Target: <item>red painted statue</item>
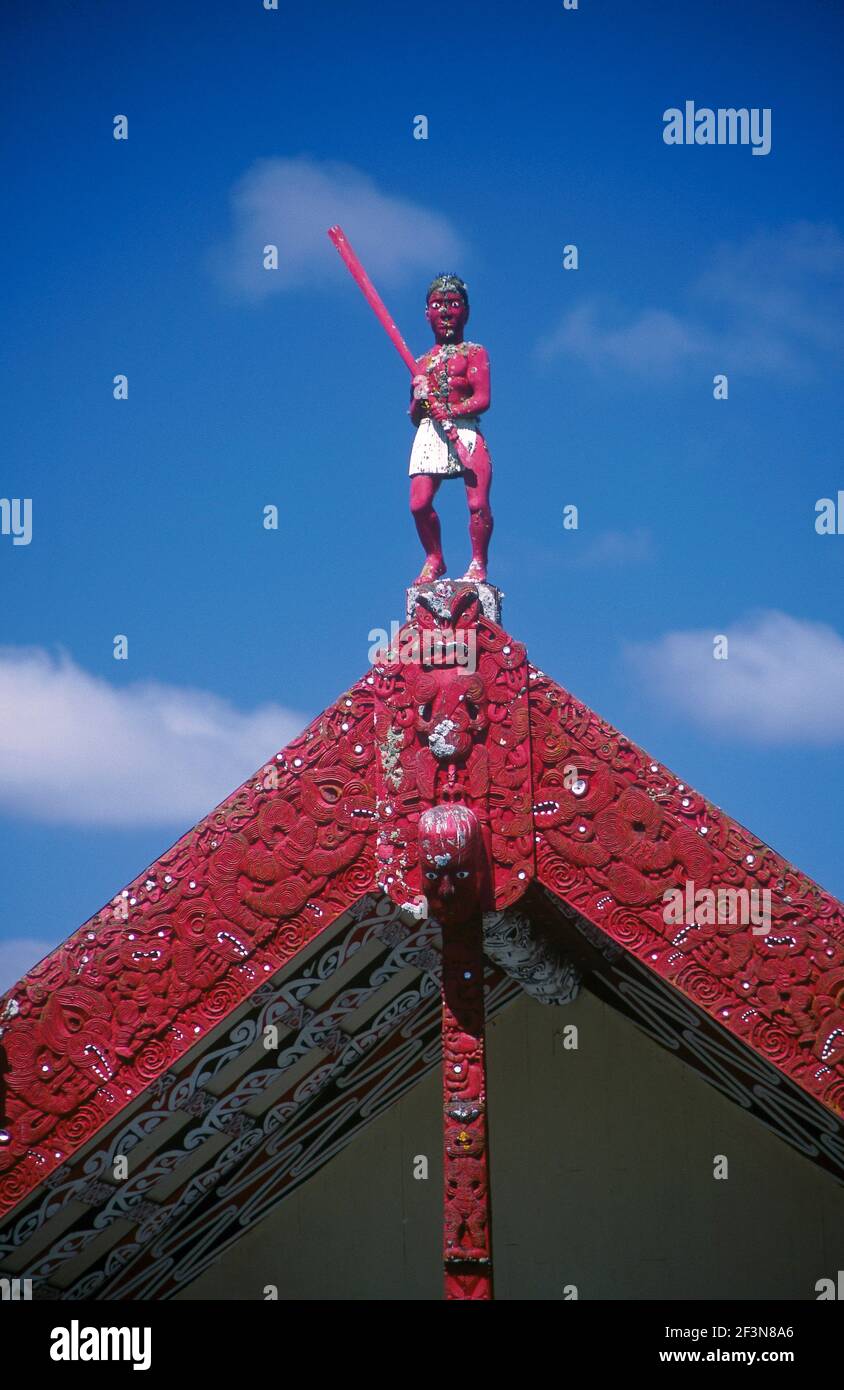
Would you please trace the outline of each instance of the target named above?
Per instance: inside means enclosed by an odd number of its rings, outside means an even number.
[[[464,330],[470,314],[466,282],[453,274],[440,274],[431,282],[426,299],[426,315],[435,335],[436,346],[417,360],[413,356],[340,226],[328,228],[328,235],[412,376],[411,419],[418,430],[410,459],[411,508],[427,558],[416,584],[434,581],[447,572],[442,552],[440,522],[432,503],[443,477],[464,476],[470,517],[469,526],[472,554],[470,566],[463,578],[468,581],[486,581],[489,543],[493,528],[489,499],[492,476],[491,462],[478,418],[490,405],[489,359],[484,347],[464,340]]]
[[[463,579],[481,581],[487,578],[488,550],[493,524],[489,498],[492,476],[491,459],[477,418],[490,406],[490,374],[488,353],[482,346],[464,340],[464,329],[470,315],[466,283],[454,274],[438,275],[428,289],[426,313],[437,344],[419,359],[412,384],[410,416],[417,429],[410,460],[410,506],[427,559],[416,583],[434,581],[447,571],[442,551],[440,521],[432,503],[444,477],[462,476],[466,487],[472,560]]]

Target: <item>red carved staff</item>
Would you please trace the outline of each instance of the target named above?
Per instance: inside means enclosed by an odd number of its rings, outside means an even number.
[[[419,371],[416,361],[340,226],[335,225],[328,229],[328,235],[397,351],[414,377]],[[441,420],[440,426],[456,453],[462,467],[471,473],[473,469],[472,457],[460,439],[457,428],[452,420]]]

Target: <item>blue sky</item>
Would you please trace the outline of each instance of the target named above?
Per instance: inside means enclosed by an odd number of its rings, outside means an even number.
[[[844,537],[815,533],[815,501],[843,489],[840,389],[844,247],[838,143],[841,12],[826,3],[598,3],[474,4],[439,13],[388,4],[186,3],[48,4],[4,7],[8,78],[1,101],[6,283],[0,497],[33,499],[31,544],[0,535],[0,988],[83,921],[366,668],[369,630],[398,618],[421,556],[407,509],[407,375],[323,235],[328,222],[341,221],[413,348],[428,346],[423,291],[435,271],[455,268],[471,286],[471,336],[490,350],[494,395],[486,430],[495,466],[492,577],[506,592],[505,621],[536,663],[831,890],[844,894],[839,808],[844,790]],[[662,111],[684,105],[770,108],[772,148],[665,145]],[[447,560],[458,575],[469,559],[462,488],[442,490]],[[280,271],[259,268],[264,243],[279,244]],[[129,399],[112,399],[114,374],[128,374]],[[713,400],[714,374],[728,374],[729,399]],[[563,507],[578,505],[578,532],[563,530]],[[112,139],[114,115],[128,116],[129,140]],[[730,637],[728,661],[711,656],[716,634]],[[579,269],[563,269],[564,245],[578,245]],[[261,526],[266,505],[279,506],[278,531]],[[128,661],[112,657],[115,634],[128,636]],[[428,140],[412,137],[417,115],[428,116]]]

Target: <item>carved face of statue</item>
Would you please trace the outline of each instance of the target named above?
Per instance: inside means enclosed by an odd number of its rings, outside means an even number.
[[[469,317],[469,311],[461,293],[457,290],[433,290],[427,301],[426,316],[433,330],[437,343],[448,344],[462,341],[464,329]]]
[[[445,925],[459,925],[466,921],[477,908],[480,888],[481,838],[477,818],[470,808],[456,804],[438,805],[422,813],[419,822],[419,855],[422,891],[427,896],[429,914]]]
[[[461,762],[468,756],[476,739],[482,735],[488,724],[485,687],[477,675],[467,677],[458,670],[450,669],[441,672],[436,678],[427,674],[419,680],[414,688],[415,702],[415,715],[414,722],[417,733],[426,741],[431,753],[440,763]]]

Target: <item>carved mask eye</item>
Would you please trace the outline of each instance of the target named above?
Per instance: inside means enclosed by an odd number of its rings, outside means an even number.
[[[465,707],[470,719],[474,721],[478,717],[479,711],[478,705],[473,701],[467,698],[465,702]]]
[[[432,713],[432,702],[430,700],[424,704],[419,706],[419,714],[422,719],[426,723],[430,721]]]

